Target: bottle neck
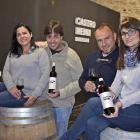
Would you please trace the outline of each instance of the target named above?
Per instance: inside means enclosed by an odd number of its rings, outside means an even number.
[[[99,81],[100,85],[105,83],[103,82],[105,81],[100,81],[100,83]]]
[[[53,66],[52,69],[52,71],[55,71],[55,66]]]
[[[101,84],[99,85],[104,84],[103,78],[99,78],[99,82]]]

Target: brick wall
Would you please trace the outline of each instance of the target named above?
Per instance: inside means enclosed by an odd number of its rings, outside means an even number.
[[[128,16],[134,17],[140,20],[140,0],[89,0],[94,2],[96,3],[106,7],[114,10],[118,12],[120,12],[121,16],[121,20]]]

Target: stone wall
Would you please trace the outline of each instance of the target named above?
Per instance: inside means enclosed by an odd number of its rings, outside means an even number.
[[[94,2],[96,3],[106,7],[114,10],[118,12],[120,12],[121,17],[120,21],[121,20],[128,16],[134,17],[140,20],[140,0],[89,0]]]

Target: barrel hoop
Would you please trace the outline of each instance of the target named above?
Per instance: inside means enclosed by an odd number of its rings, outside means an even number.
[[[56,132],[55,134],[49,137],[41,139],[37,139],[40,140],[52,140],[57,137],[57,136]]]
[[[37,139],[40,140],[52,140],[57,137],[57,136],[56,132],[55,134],[49,137],[41,139]],[[0,140],[4,140],[5,139],[0,139]]]
[[[42,115],[48,114],[54,110],[52,109],[48,110],[46,110],[39,112],[23,112],[19,113],[15,112],[16,113],[6,112],[0,112],[0,116],[11,117],[30,117]]]
[[[43,115],[51,112],[49,111],[52,111],[52,105],[48,105],[50,106],[37,107],[31,108],[10,108],[0,107],[0,114],[1,116],[12,117],[28,117],[37,116],[40,115],[38,114]]]
[[[51,115],[44,117],[31,119],[23,120],[6,120],[8,119],[2,120],[1,118],[0,123],[1,124],[30,124],[42,122],[48,120],[52,119],[54,117],[52,113]]]

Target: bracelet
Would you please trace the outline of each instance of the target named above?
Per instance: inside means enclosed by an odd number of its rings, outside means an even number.
[[[116,101],[121,103],[121,107],[123,107],[122,102],[119,100]]]

